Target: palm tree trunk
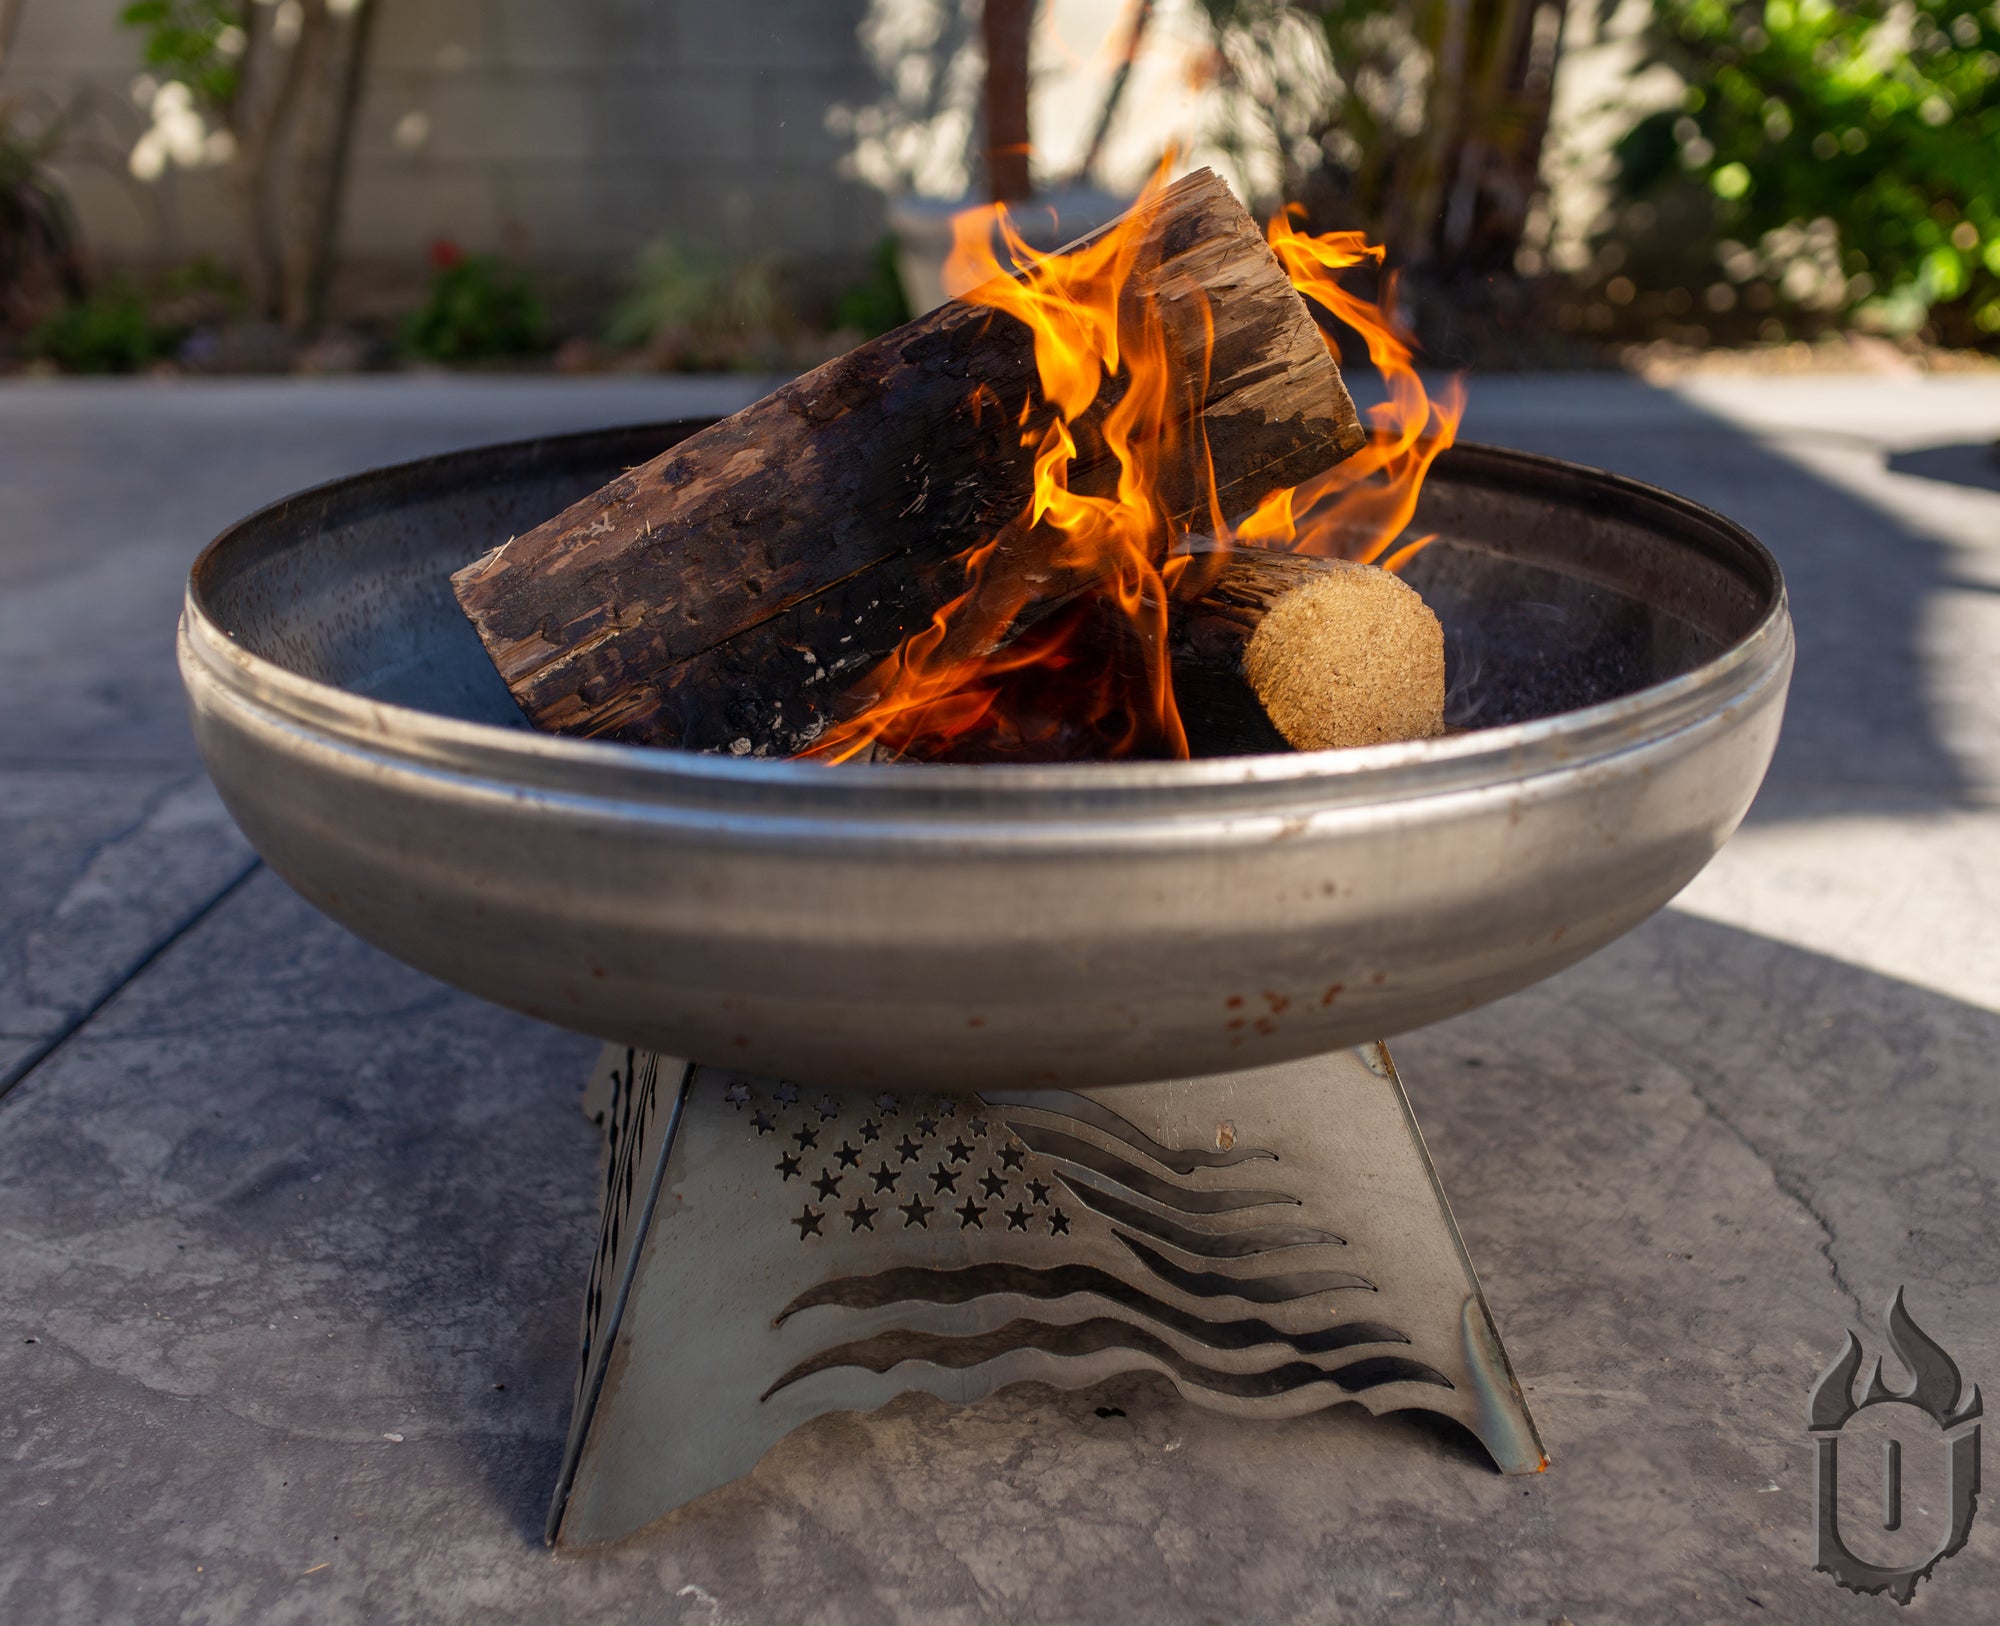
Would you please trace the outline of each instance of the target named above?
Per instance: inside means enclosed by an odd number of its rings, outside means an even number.
[[[1436,257],[1440,220],[1454,152],[1463,129],[1467,78],[1467,52],[1471,0],[1437,0],[1429,41],[1432,69],[1424,134],[1417,145],[1414,172],[1400,192],[1398,217],[1392,239],[1410,265],[1426,265]]]
[[[994,202],[1018,202],[1031,196],[1029,106],[1030,86],[1029,69],[1034,0],[984,0],[982,27],[987,58],[985,91],[986,171],[989,196]]]
[[[13,41],[25,9],[25,0],[0,0],[0,71],[4,69]]]

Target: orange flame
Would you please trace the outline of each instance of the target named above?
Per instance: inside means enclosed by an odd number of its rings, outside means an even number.
[[[1032,333],[1039,396],[1022,415],[1021,446],[1034,449],[1032,495],[1012,523],[962,556],[966,587],[857,687],[858,715],[831,727],[801,755],[838,763],[879,748],[895,756],[965,761],[1188,756],[1166,646],[1170,591],[1190,562],[1164,492],[1193,473],[1209,531],[1220,542],[1343,556],[1399,570],[1430,538],[1420,538],[1382,559],[1407,526],[1429,464],[1455,437],[1464,395],[1455,380],[1441,403],[1429,400],[1393,311],[1393,278],[1379,306],[1340,286],[1335,273],[1384,255],[1353,232],[1306,236],[1281,212],[1266,235],[1296,288],[1361,337],[1390,394],[1370,412],[1370,441],[1343,463],[1300,485],[1272,491],[1235,525],[1219,509],[1201,416],[1182,406],[1206,395],[1205,367],[1177,366],[1154,301],[1124,299],[1167,173],[1164,163],[1129,215],[1101,238],[1064,253],[1042,254],[1024,244],[1002,205],[959,215],[945,281],[966,299],[1019,319]],[[1014,275],[993,251],[996,234],[1020,272]]]
[[[1309,481],[1271,493],[1231,533],[1241,543],[1353,559],[1397,571],[1433,538],[1417,538],[1383,559],[1411,520],[1422,483],[1435,456],[1453,443],[1466,406],[1462,381],[1454,377],[1438,402],[1431,402],[1415,366],[1412,344],[1394,316],[1395,275],[1386,275],[1383,301],[1377,306],[1342,287],[1333,274],[1368,261],[1381,265],[1385,249],[1367,244],[1361,232],[1335,232],[1309,237],[1292,227],[1296,204],[1272,219],[1266,237],[1296,289],[1362,338],[1370,360],[1389,390],[1387,399],[1368,410],[1371,438],[1358,452]],[[1328,346],[1338,359],[1339,347],[1328,334]]]

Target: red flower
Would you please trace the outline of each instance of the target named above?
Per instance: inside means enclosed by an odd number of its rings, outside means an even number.
[[[432,242],[428,250],[429,261],[436,270],[443,271],[451,269],[464,259],[464,251],[454,241],[440,238]]]

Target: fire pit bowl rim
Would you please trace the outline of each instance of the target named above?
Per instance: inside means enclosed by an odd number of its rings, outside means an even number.
[[[1328,808],[1379,804],[1507,784],[1577,769],[1697,724],[1788,676],[1793,649],[1787,597],[1777,562],[1745,528],[1688,499],[1630,478],[1539,454],[1462,442],[1441,457],[1438,470],[1555,480],[1665,511],[1768,579],[1768,604],[1753,629],[1721,654],[1680,675],[1599,704],[1438,738],[1335,750],[1199,760],[1055,764],[828,764],[636,747],[477,722],[381,700],[302,675],[241,645],[209,610],[208,591],[238,549],[301,510],[337,503],[369,479],[432,472],[449,477],[451,464],[507,452],[598,439],[602,430],[452,452],[330,481],[268,505],[223,531],[198,557],[188,577],[179,641],[184,671],[197,666],[221,691],[285,724],[378,758],[445,775],[563,796],[674,808],[726,807],[802,816],[880,820],[921,815],[1015,822],[1093,814],[1120,819],[1276,809],[1297,800]]]
[[[1530,608],[1567,591],[1514,553],[1550,537],[1590,603],[1602,583],[1665,620],[1575,622],[1569,656],[1603,638],[1644,656],[1576,690],[1620,698],[1448,738],[1316,755],[1053,767],[831,766],[634,749],[501,726],[511,703],[444,584],[464,542],[556,503],[592,471],[640,461],[663,437],[658,426],[454,453],[317,488],[232,526],[194,566],[179,644],[198,746],[225,801],[259,852],[309,901],[391,955],[495,1003],[605,1040],[825,1083],[883,1088],[1062,1088],[1201,1076],[1394,1036],[1521,989],[1603,946],[1663,905],[1700,870],[1743,817],[1775,746],[1793,650],[1777,566],[1741,528],[1671,494],[1550,460],[1468,447],[1438,460],[1439,514],[1458,512],[1462,580],[1516,583]],[[1619,693],[1648,670],[1681,675]],[[209,609],[235,615],[241,643]]]

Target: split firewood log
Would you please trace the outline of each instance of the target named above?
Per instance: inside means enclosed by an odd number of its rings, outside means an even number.
[[[1033,486],[1033,451],[1021,439],[1052,419],[1039,397],[1032,336],[1023,324],[986,306],[957,300],[790,383],[746,410],[691,437],[455,575],[457,598],[528,719],[543,730],[649,744],[787,755],[815,737],[846,681],[876,664],[963,588],[962,552],[998,534],[1023,511]],[[1245,512],[1269,490],[1297,483],[1355,451],[1367,437],[1314,321],[1250,218],[1212,172],[1200,171],[1165,188],[1148,207],[1139,264],[1124,297],[1154,303],[1169,339],[1187,417],[1200,416],[1224,513]],[[1076,490],[1111,470],[1108,453],[1090,461],[1091,417],[1079,424]],[[1190,470],[1185,489],[1167,493],[1180,522],[1206,509]]]

